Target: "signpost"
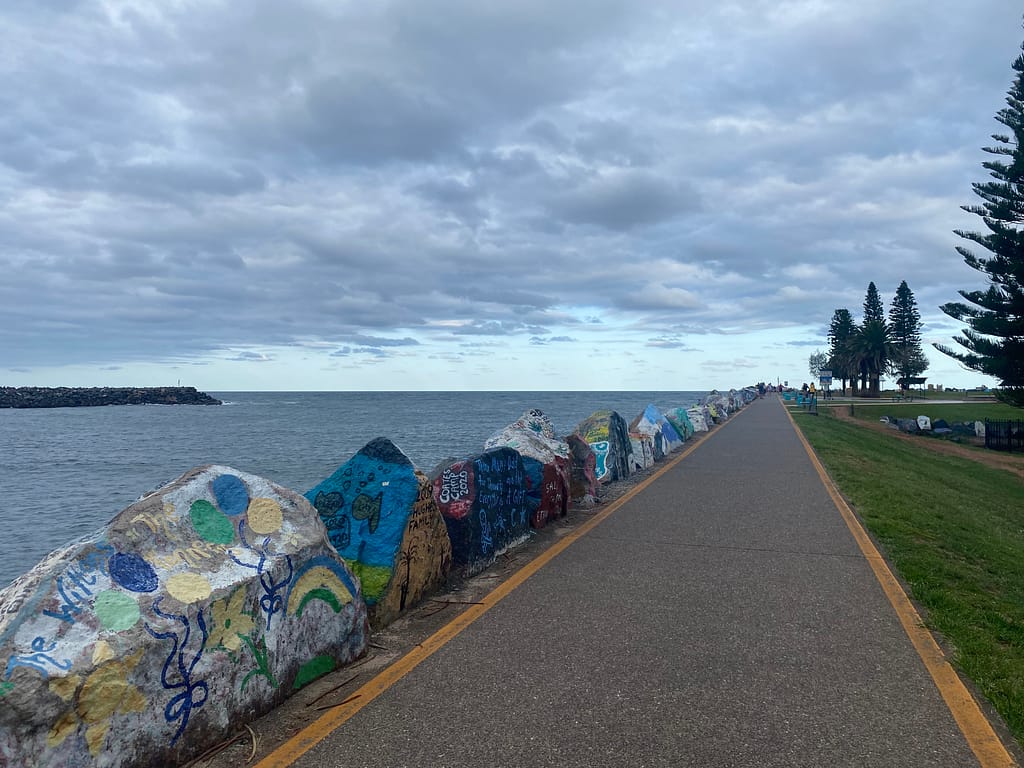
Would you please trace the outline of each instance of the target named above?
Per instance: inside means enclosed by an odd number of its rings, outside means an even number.
[[[832,370],[819,370],[819,386],[824,391],[826,400],[831,399],[830,390],[832,379]]]

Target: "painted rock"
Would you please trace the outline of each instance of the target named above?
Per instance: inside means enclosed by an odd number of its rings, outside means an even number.
[[[642,413],[630,423],[630,433],[640,433],[648,435],[653,439],[655,461],[660,461],[669,453],[681,447],[683,442],[676,430],[660,411],[653,405],[649,404]]]
[[[444,462],[430,474],[434,497],[443,516],[451,544],[452,568],[460,577],[469,577],[492,565],[496,557],[529,537],[529,509],[526,495],[527,489],[526,472],[521,455],[512,448],[496,448],[471,459]]]
[[[600,484],[596,475],[596,456],[589,444],[580,436],[576,434],[570,434],[565,439],[570,451],[570,497],[575,503],[590,507],[598,501]]]
[[[592,414],[576,426],[574,432],[579,435],[589,444],[595,455],[596,461],[595,475],[602,484],[628,479],[631,472],[631,446],[628,427],[625,421],[616,411],[602,410]]]
[[[484,445],[485,450],[500,447],[514,448],[521,455],[528,479],[527,496],[530,507],[530,525],[537,530],[543,527],[549,520],[567,514],[570,494],[570,457],[567,443],[557,437],[549,420],[540,410],[532,409],[523,414],[519,419],[488,438]]]
[[[326,527],[330,541],[360,579],[373,626],[380,627],[396,618],[399,613],[417,602],[423,594],[439,587],[445,581],[450,561],[450,553],[443,521],[436,507],[423,502],[420,481],[409,458],[387,438],[380,437],[371,441],[327,478],[305,494],[315,507]]]
[[[654,439],[651,435],[640,432],[631,431],[630,435],[631,449],[632,447],[631,459],[632,463],[631,468],[632,472],[637,472],[645,470],[651,467],[655,464],[655,444]]]
[[[452,551],[446,525],[433,495],[433,485],[425,475],[417,471],[418,493],[410,511],[397,555],[395,574],[388,588],[376,603],[369,608],[371,627],[377,628],[385,626],[398,618],[407,610],[419,604],[428,596],[441,590],[447,582],[452,562]]]
[[[709,430],[709,425],[704,413],[703,408],[698,406],[687,409],[687,413],[692,424],[693,424],[695,431],[706,432]]]
[[[221,466],[199,467],[121,511],[103,530],[54,552],[0,593],[0,651],[5,667],[0,688],[0,765],[47,767],[89,765],[123,767],[182,764],[222,740],[227,732],[271,709],[303,684],[362,655],[368,639],[367,615],[358,582],[329,543],[322,523],[305,499],[262,478]]]
[[[669,409],[665,412],[665,416],[676,430],[679,435],[684,441],[694,435],[695,429],[685,408],[678,407]]]

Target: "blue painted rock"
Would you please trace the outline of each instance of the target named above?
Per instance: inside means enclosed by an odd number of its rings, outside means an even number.
[[[628,427],[625,421],[617,412],[610,410],[600,410],[592,414],[576,426],[574,432],[582,437],[595,453],[596,463],[595,473],[598,480],[603,484],[627,479],[631,472],[631,446]]]
[[[529,537],[529,509],[526,494],[526,472],[521,455],[512,448],[496,448],[471,459],[444,462],[431,473],[434,498],[444,518],[451,544],[453,571],[464,578],[473,575],[492,565],[497,556]]]
[[[600,484],[596,475],[596,467],[597,463],[595,453],[588,443],[580,436],[576,434],[569,434],[565,439],[570,451],[570,496],[573,502],[586,506],[591,506],[598,501]]]
[[[326,479],[306,493],[306,498],[313,503],[326,527],[331,542],[360,579],[373,627],[380,627],[396,618],[398,614],[444,583],[450,561],[450,550],[443,520],[436,506],[423,503],[420,481],[411,460],[388,439],[381,437],[370,442]]]
[[[556,437],[550,421],[540,410],[534,409],[525,412],[522,417],[485,440],[484,450],[501,447],[513,448],[521,454],[528,479],[527,496],[530,506],[530,523],[533,528],[540,529],[551,519],[567,514],[570,494],[570,466],[569,449],[566,442]]]
[[[654,443],[654,457],[657,462],[663,459],[666,455],[682,446],[683,442],[676,430],[654,404],[649,404],[642,413],[630,423],[630,432],[650,435]]]
[[[684,441],[692,437],[695,432],[695,428],[690,419],[686,409],[678,407],[669,409],[665,412],[665,416],[673,426]]]
[[[225,734],[274,707],[307,682],[362,655],[368,640],[367,614],[357,580],[331,546],[317,514],[303,497],[263,479],[219,465],[197,468],[123,510],[104,529],[54,552],[0,593],[0,656],[5,668],[0,683],[0,765],[41,767],[100,765],[118,768],[181,764],[223,740]]]

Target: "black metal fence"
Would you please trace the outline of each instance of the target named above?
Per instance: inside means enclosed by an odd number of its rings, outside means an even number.
[[[985,447],[994,450],[1012,452],[1024,452],[1024,420],[993,420],[985,419]]]

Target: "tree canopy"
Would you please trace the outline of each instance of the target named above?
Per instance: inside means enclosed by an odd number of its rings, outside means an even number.
[[[1008,160],[995,159],[981,163],[994,181],[973,183],[973,191],[982,201],[980,205],[962,206],[963,210],[981,217],[987,232],[954,231],[957,235],[988,251],[991,256],[979,256],[965,246],[956,247],[967,265],[988,276],[988,288],[957,291],[965,301],[941,305],[942,312],[968,325],[955,340],[966,352],[936,343],[936,348],[973,370],[995,377],[1000,381],[999,398],[1024,408],[1024,233],[1021,228],[1024,223],[1024,57],[1022,53],[1012,64],[1016,76],[1009,90],[1005,106],[994,118],[1009,130],[1010,134],[992,134],[995,146],[983,148],[985,152]]]

